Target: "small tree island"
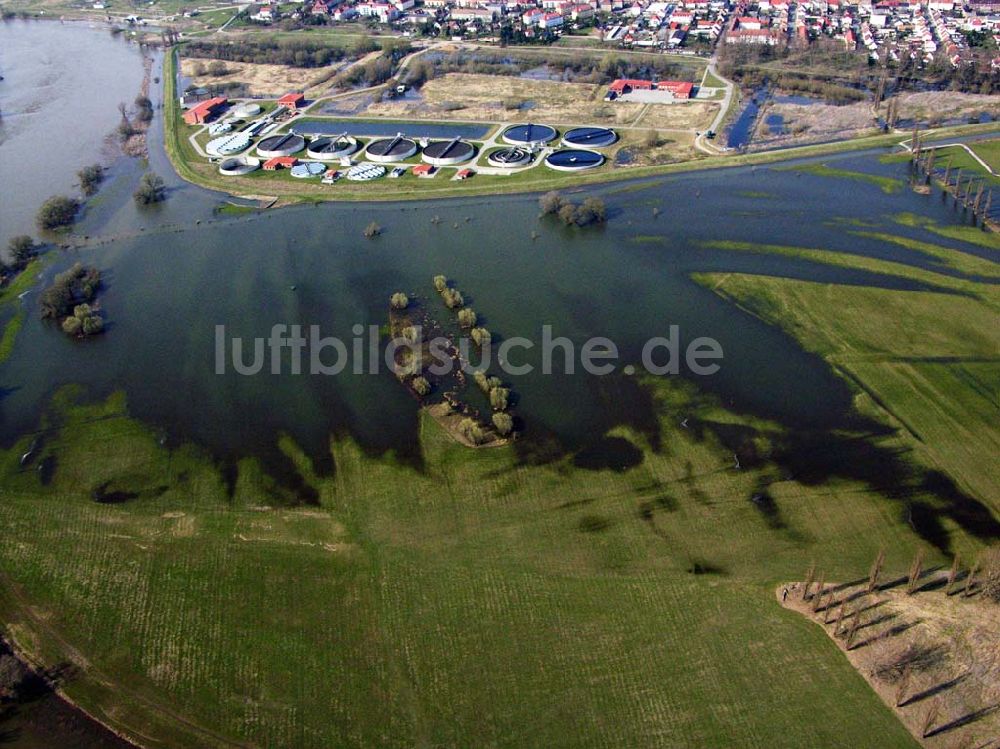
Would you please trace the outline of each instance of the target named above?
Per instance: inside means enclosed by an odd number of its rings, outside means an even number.
[[[606,206],[601,198],[591,197],[585,198],[582,203],[576,204],[565,198],[556,191],[551,191],[540,197],[539,202],[542,216],[551,215],[556,215],[568,226],[577,226],[582,227],[606,222],[607,218]]]
[[[76,263],[72,268],[56,275],[52,285],[45,290],[41,297],[41,315],[43,319],[57,320],[66,334],[76,337],[85,337],[101,333],[104,328],[104,319],[92,305],[101,284],[100,272],[95,268]]]
[[[42,204],[35,219],[40,229],[52,231],[57,230],[71,225],[75,220],[79,207],[78,201],[66,196],[52,196]]]

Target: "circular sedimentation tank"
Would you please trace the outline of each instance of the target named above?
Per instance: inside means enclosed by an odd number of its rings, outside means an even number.
[[[604,156],[598,153],[582,149],[564,149],[553,152],[546,157],[545,162],[548,167],[561,171],[578,171],[599,166],[604,162]]]
[[[545,144],[555,139],[558,133],[552,126],[532,124],[528,123],[511,126],[504,131],[502,137],[505,142],[514,145],[540,145]]]
[[[386,171],[386,167],[375,164],[360,164],[351,168],[347,173],[347,179],[354,181],[368,181],[379,178],[385,175]]]
[[[254,171],[260,167],[260,163],[258,159],[243,157],[234,157],[225,159],[219,164],[219,173],[228,176],[237,176],[249,173]]]
[[[531,154],[527,149],[515,147],[497,150],[493,152],[486,158],[489,165],[500,168],[514,168],[527,165],[531,160]]]
[[[293,166],[290,171],[291,176],[297,178],[305,178],[318,177],[325,173],[327,169],[326,165],[316,162],[305,162]]]
[[[249,102],[244,102],[236,106],[233,111],[235,116],[241,118],[253,117],[259,115],[262,111],[261,106],[255,103]]]
[[[206,146],[206,150],[210,155],[219,156],[224,156],[234,154],[243,151],[249,147],[251,140],[250,135],[244,132],[238,132],[220,136],[208,142]]]
[[[310,158],[321,159],[339,159],[349,156],[358,150],[358,141],[354,138],[344,134],[337,137],[323,137],[312,140],[307,147],[307,154]]]
[[[468,161],[475,156],[475,148],[470,143],[463,141],[459,136],[450,140],[435,141],[430,143],[423,149],[422,158],[426,163],[437,166],[452,165]]]
[[[372,141],[368,146],[365,152],[366,156],[373,161],[386,163],[402,161],[414,155],[417,151],[417,144],[411,139],[407,138],[400,133],[391,138],[385,138]]]
[[[597,127],[581,127],[568,130],[562,138],[562,145],[571,148],[602,148],[614,144],[617,140],[617,134],[609,128]]]
[[[208,129],[209,134],[213,136],[223,134],[229,132],[234,128],[231,122],[217,122],[210,125]]]
[[[299,152],[305,148],[305,141],[301,136],[289,133],[265,137],[259,142],[256,150],[258,155],[267,158],[289,156]]]

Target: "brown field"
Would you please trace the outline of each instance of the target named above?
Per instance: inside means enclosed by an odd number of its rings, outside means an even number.
[[[805,141],[818,138],[843,137],[874,127],[876,123],[869,102],[859,102],[854,104],[841,106],[822,104],[774,104],[767,109],[767,114],[776,114],[783,117],[788,134],[769,139],[771,143],[779,141]],[[762,141],[768,137],[766,126],[762,123],[758,132]]]
[[[811,104],[807,105],[789,104],[775,104],[767,108],[767,113],[782,115],[788,133],[772,138],[763,124],[758,132],[757,145],[798,142],[804,143],[812,141],[857,136],[877,125],[870,102],[858,102],[850,105]],[[934,126],[946,120],[967,118],[986,111],[995,117],[1000,115],[1000,102],[997,97],[947,91],[906,93],[899,96],[899,118],[914,119]]]
[[[802,601],[802,584],[789,585],[790,594],[784,605],[818,622],[839,646],[847,658],[923,747],[934,749],[956,747],[995,747],[1000,731],[1000,621],[998,605],[982,595],[975,584],[967,598],[962,572],[947,594],[947,569],[926,575],[920,580],[916,593],[909,596],[905,576],[868,595],[865,591],[867,579],[861,585],[827,586],[826,591],[833,591],[832,604],[820,602],[819,611],[812,611],[812,601]],[[851,649],[845,648],[855,610],[861,618]],[[847,602],[839,634],[835,634],[842,600]]]
[[[693,133],[660,132],[658,146],[646,146],[647,130],[627,130],[620,133],[621,138],[618,145],[607,154],[612,160],[619,149],[627,149],[634,156],[628,166],[646,166],[658,164],[666,164],[696,159],[703,155],[694,146],[694,137]]]
[[[934,91],[904,94],[900,96],[900,118],[915,118],[935,124],[942,121],[973,116],[986,111],[995,117],[1000,115],[1000,97],[976,94],[969,94],[950,91]]]
[[[340,65],[322,68],[299,68],[281,65],[225,62],[229,72],[222,76],[205,75],[199,76],[194,75],[194,68],[200,63],[207,67],[213,61],[209,59],[181,59],[182,75],[191,78],[195,86],[208,86],[236,82],[246,84],[251,95],[270,96],[279,96],[290,91],[304,91],[310,95],[316,94],[309,89],[322,83],[329,79],[333,67],[339,69]]]
[[[663,130],[704,130],[710,125],[718,110],[718,104],[699,101],[698,102],[671,104],[656,104],[648,105],[646,110],[634,124],[640,127],[656,128]]]
[[[641,125],[666,129],[689,129],[701,122],[715,105],[704,103],[647,106],[640,103],[612,103],[604,101],[605,86],[478,74],[451,73],[426,83],[422,89],[422,101],[388,100],[371,104],[364,115],[401,119],[422,118],[502,122],[528,119],[539,122],[560,123],[599,123],[621,126],[632,126],[641,115]],[[504,104],[521,104],[521,109]]]

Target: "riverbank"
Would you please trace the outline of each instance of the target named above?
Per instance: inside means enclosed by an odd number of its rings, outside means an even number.
[[[5,738],[4,743],[13,742],[17,747],[45,749],[56,746],[62,749],[134,749],[137,745],[130,742],[110,727],[94,718],[61,692],[59,685],[63,679],[72,678],[72,668],[62,664],[51,669],[31,659],[10,637],[0,637],[0,670],[2,674],[0,686],[0,730]]]
[[[256,173],[248,177],[222,177],[215,166],[197,154],[184,132],[176,87],[177,71],[177,50],[164,57],[164,126],[167,153],[178,175],[190,183],[238,197],[267,195],[288,202],[360,201],[368,202],[421,200],[482,195],[528,193],[597,185],[640,178],[655,177],[711,169],[769,164],[786,160],[895,146],[906,134],[896,133],[870,135],[850,140],[785,148],[748,154],[736,153],[652,166],[616,167],[609,164],[587,173],[562,173],[540,168],[508,176],[478,175],[472,179],[459,182],[439,180],[380,180],[377,189],[370,183],[348,183],[343,181],[333,186],[293,179],[279,172],[272,176]],[[921,133],[927,141],[996,132],[1000,132],[1000,122],[926,129]]]

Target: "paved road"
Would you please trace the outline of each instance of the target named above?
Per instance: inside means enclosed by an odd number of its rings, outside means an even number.
[[[735,84],[721,76],[716,69],[717,57],[714,53],[707,66],[702,82],[710,73],[725,84],[725,94],[717,114],[708,130],[718,133],[723,124],[725,118],[730,106],[735,90]],[[705,153],[715,155],[723,152],[727,149],[717,145],[706,138],[704,133],[697,135],[694,146]],[[721,37],[718,43],[722,43]]]

